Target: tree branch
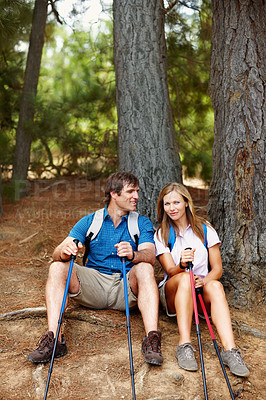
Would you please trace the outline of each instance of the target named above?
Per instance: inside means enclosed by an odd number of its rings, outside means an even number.
[[[179,0],[175,0],[171,2],[170,2],[167,8],[165,8],[165,14],[169,13],[175,6],[178,3],[183,6],[185,7],[199,12],[200,10],[199,8],[192,6],[190,6],[185,2]]]
[[[57,1],[51,0],[49,2],[49,5],[50,3],[52,9],[52,13],[54,14],[57,21],[62,25],[63,25],[63,21],[62,21],[60,16],[56,8],[55,3]]]

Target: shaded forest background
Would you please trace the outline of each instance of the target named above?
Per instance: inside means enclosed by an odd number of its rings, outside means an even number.
[[[86,9],[90,7],[90,2],[73,2],[72,17],[74,22],[70,28],[56,11],[56,2],[50,3],[39,79],[32,140],[30,162],[28,175],[30,179],[76,174],[85,174],[90,180],[117,170],[118,165],[117,146],[117,123],[113,53],[113,39],[111,6],[102,4],[105,17],[96,29],[94,24],[89,24],[85,27],[79,21]],[[178,146],[185,176],[192,177],[198,176],[208,185],[212,177],[213,113],[208,92],[210,61],[211,17],[211,5],[209,0],[204,0],[199,7],[198,1],[180,2],[166,9],[166,33],[168,64],[168,78],[171,104]],[[0,0],[0,29],[1,74],[0,81],[0,119],[1,123],[0,156],[3,183],[2,188],[4,197],[12,197],[17,190],[10,183],[13,165],[16,133],[29,39],[32,21],[33,2],[19,0],[11,3],[4,0]]]

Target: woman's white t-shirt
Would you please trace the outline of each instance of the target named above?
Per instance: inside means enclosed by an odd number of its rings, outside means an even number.
[[[208,274],[208,252],[200,238],[194,233],[190,225],[186,229],[183,235],[180,232],[176,237],[175,243],[172,249],[171,254],[174,261],[175,265],[179,264],[181,255],[181,251],[189,247],[197,249],[194,254],[193,269],[193,273],[203,278]],[[154,237],[156,248],[156,256],[166,253],[170,253],[170,250],[168,246],[164,244],[161,238],[161,233],[159,228],[158,237],[156,232]],[[209,248],[217,244],[221,244],[220,240],[217,233],[214,228],[207,225],[207,247]],[[166,273],[165,276],[164,281],[160,282],[159,287],[163,284],[167,278]]]

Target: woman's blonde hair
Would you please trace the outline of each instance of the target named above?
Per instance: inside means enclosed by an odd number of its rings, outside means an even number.
[[[172,222],[171,218],[167,215],[164,209],[164,202],[163,200],[166,195],[174,191],[181,195],[188,206],[186,208],[186,215],[189,223],[193,231],[202,241],[204,244],[204,238],[203,223],[210,225],[205,219],[201,217],[196,215],[192,198],[189,192],[185,186],[179,183],[172,182],[164,186],[159,195],[157,203],[157,217],[159,225],[156,235],[161,228],[161,236],[163,241],[166,246],[168,245],[169,239],[170,226],[171,224],[176,231],[177,229],[176,225]]]

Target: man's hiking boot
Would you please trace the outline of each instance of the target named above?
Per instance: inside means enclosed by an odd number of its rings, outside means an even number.
[[[55,340],[53,331],[47,331],[41,338],[37,344],[38,348],[28,355],[28,359],[33,362],[36,363],[45,363],[49,361],[50,361],[53,352],[54,344]],[[67,348],[65,340],[63,335],[62,334],[61,342],[58,340],[55,353],[55,357],[58,358],[67,354]]]
[[[178,365],[182,368],[189,371],[197,371],[198,367],[197,362],[194,355],[195,350],[191,343],[185,343],[178,346],[175,355],[178,361]]]
[[[230,368],[230,371],[235,375],[242,377],[246,377],[250,375],[250,372],[242,359],[242,355],[239,349],[235,348],[231,348],[233,349],[226,351],[222,350],[221,353],[221,357],[224,364],[225,365]]]
[[[143,339],[142,344],[142,352],[144,355],[144,360],[148,363],[155,365],[162,365],[163,361],[163,357],[161,353],[161,332],[157,331],[150,331],[147,336]]]

